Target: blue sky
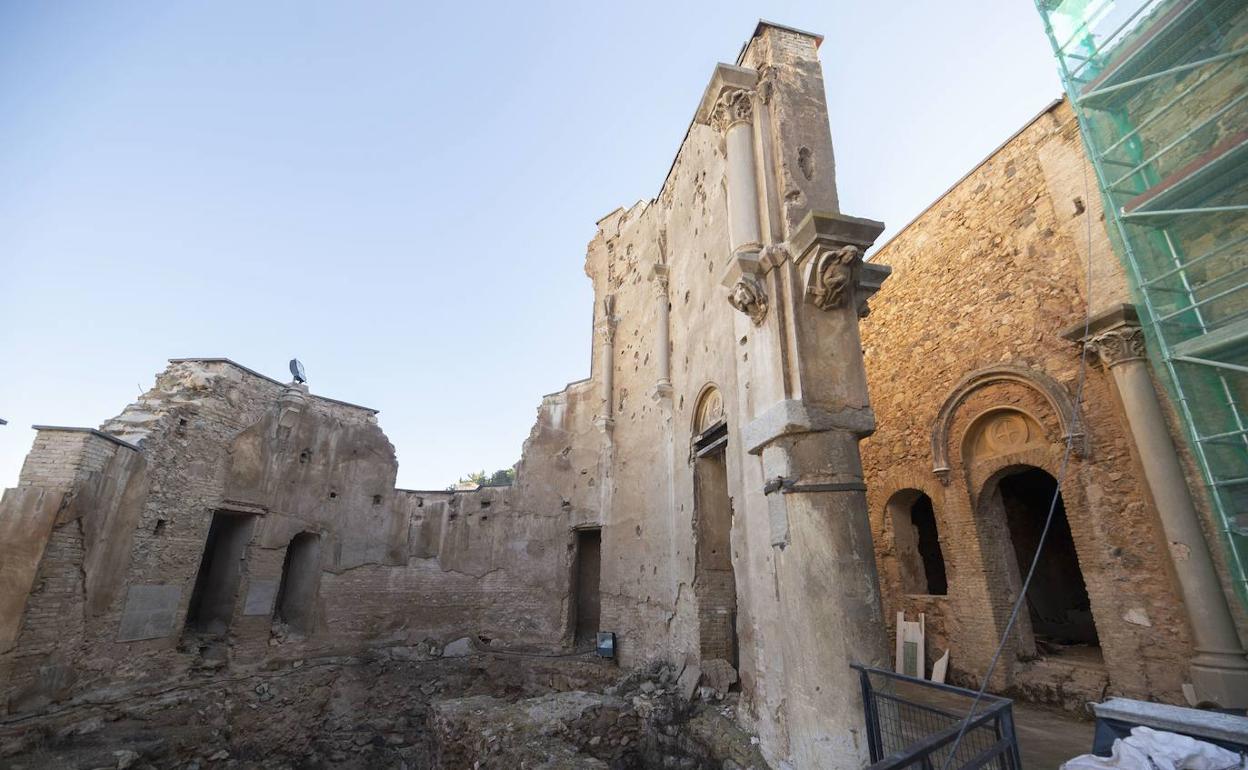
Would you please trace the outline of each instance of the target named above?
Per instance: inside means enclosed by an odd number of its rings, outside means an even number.
[[[379,420],[399,452],[399,486],[440,489],[469,471],[509,466],[517,460],[541,396],[588,374],[592,298],[582,259],[598,217],[657,193],[716,61],[732,62],[760,16],[820,33],[843,211],[882,220],[895,232],[1052,99],[1060,88],[1038,15],[1028,0],[920,2],[706,2],[561,3],[79,2],[36,3],[0,0],[0,418],[0,486],[13,486],[36,423],[96,426],[147,390],[169,357],[224,356],[283,380],[292,355],[304,361],[313,392],[381,409]]]

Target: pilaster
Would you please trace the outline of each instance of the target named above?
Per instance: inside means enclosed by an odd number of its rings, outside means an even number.
[[[1122,403],[1126,425],[1134,441],[1147,484],[1158,513],[1191,627],[1195,653],[1190,661],[1191,691],[1188,695],[1193,704],[1213,703],[1227,709],[1248,707],[1248,659],[1238,637],[1185,476],[1148,369],[1144,334],[1134,307],[1121,304],[1066,332],[1065,337],[1082,343],[1092,359],[1108,370]]]

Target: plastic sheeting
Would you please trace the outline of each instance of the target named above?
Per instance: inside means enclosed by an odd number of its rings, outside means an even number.
[[[1063,764],[1061,770],[1248,770],[1248,758],[1209,743],[1174,733],[1159,731],[1142,726],[1132,728],[1130,736],[1114,741],[1110,758],[1084,754]]]

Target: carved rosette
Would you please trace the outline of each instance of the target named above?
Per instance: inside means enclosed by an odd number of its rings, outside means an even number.
[[[1111,367],[1124,362],[1143,359],[1146,355],[1145,341],[1142,329],[1137,326],[1119,326],[1093,337],[1086,342],[1087,351],[1094,356],[1106,367]]]
[[[852,245],[846,245],[839,248],[822,250],[810,262],[807,274],[805,300],[824,311],[843,307],[856,288],[856,273],[861,260],[861,249]]]
[[[739,123],[748,123],[752,120],[753,112],[753,91],[745,89],[728,89],[723,92],[717,101],[711,115],[710,121],[713,128],[722,133],[726,133],[728,129]]]
[[[768,307],[768,302],[765,290],[758,278],[750,274],[744,274],[738,280],[730,292],[728,299],[730,304],[739,311],[749,316],[754,325],[761,325],[767,313]]]

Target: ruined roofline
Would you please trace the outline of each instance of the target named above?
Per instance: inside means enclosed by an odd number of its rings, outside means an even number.
[[[877,247],[872,254],[864,259],[870,262],[875,255],[880,253],[933,208],[1019,136],[1044,116],[1051,113],[1065,101],[1065,96],[1055,98],[1045,107],[1026,122],[947,188],[922,210],[904,225],[885,242]]]
[[[282,387],[287,387],[291,383],[285,383],[256,371],[227,358],[221,357],[191,357],[170,359],[167,362],[173,364],[180,363],[223,363],[234,367],[246,373]],[[379,414],[380,410],[308,392],[307,396],[339,405],[365,411],[375,415]]]
[[[562,395],[568,392],[569,389],[576,385],[582,384],[591,381],[592,377],[585,377],[568,383],[559,391],[544,394],[540,397],[544,400],[544,399]]]
[[[83,433],[87,433],[114,443],[118,445],[132,450],[138,453],[142,451],[140,447],[118,437],[93,428],[85,427],[57,426],[36,424],[30,427],[37,431],[49,431]]]
[[[739,66],[751,43],[760,36],[765,28],[772,28],[786,31],[808,37],[813,38],[817,50],[824,39],[823,35],[806,31],[793,27],[773,22],[759,18],[753,33],[744,43],[735,61],[735,66]],[[657,201],[667,186],[683,148],[687,142],[692,128],[696,124],[699,107],[695,107],[695,111],[684,134],[658,192],[650,201]],[[619,206],[599,219],[599,224],[625,207]]]
[[[397,492],[427,495],[446,495],[453,494],[452,490],[440,489],[412,489],[395,487],[393,491]]]

